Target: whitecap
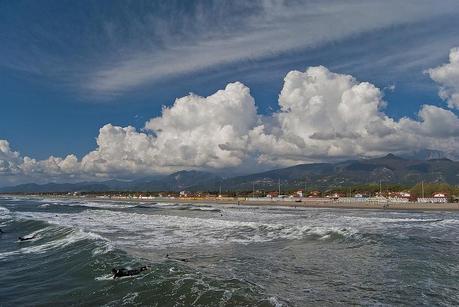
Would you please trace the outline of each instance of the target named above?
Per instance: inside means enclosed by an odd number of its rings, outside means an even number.
[[[10,210],[4,207],[0,206],[0,220],[7,220],[12,218]]]
[[[33,239],[22,242],[23,241],[17,241],[20,243],[27,243],[27,245],[16,250],[4,253],[0,253],[0,259],[14,255],[31,254],[41,254],[54,249],[61,249],[82,240],[95,240],[100,241],[102,245],[97,248],[96,254],[106,253],[112,250],[109,241],[97,234],[89,232],[84,232],[80,230],[73,230],[57,229],[51,226],[49,226],[23,236],[24,237],[34,237]],[[44,239],[48,239],[50,240],[41,244],[36,244],[46,240]]]

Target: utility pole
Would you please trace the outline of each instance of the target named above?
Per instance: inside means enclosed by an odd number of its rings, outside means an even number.
[[[380,196],[382,196],[382,186],[381,181],[380,179],[379,184]]]
[[[424,183],[422,180],[421,184],[422,194],[422,198],[425,198],[424,191]]]
[[[280,177],[278,180],[278,194],[280,197],[281,193],[281,188]]]
[[[255,184],[253,181],[253,191],[252,196],[254,199],[255,195]]]
[[[222,195],[222,188],[220,183],[219,191],[219,195]]]

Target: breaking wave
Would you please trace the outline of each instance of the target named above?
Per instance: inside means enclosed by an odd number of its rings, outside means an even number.
[[[316,240],[361,240],[357,230],[353,228],[301,225],[271,224],[252,222],[242,222],[219,219],[211,219],[177,216],[140,214],[106,210],[87,210],[77,214],[57,214],[37,212],[26,212],[18,213],[19,217],[27,219],[37,219],[60,226],[81,229],[85,231],[94,229],[100,235],[109,236],[117,247],[135,247],[140,244],[144,249],[167,249],[171,247],[182,247],[200,245],[214,245],[232,243],[244,244],[265,242],[277,240],[299,240],[303,239]]]

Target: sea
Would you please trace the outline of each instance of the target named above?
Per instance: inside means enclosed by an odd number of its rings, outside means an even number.
[[[2,196],[0,200],[0,298],[0,306],[124,306],[345,306],[352,305],[375,306],[459,306],[459,212],[415,212],[371,210],[324,209],[208,204],[141,203]],[[111,268],[138,268],[146,264],[150,269],[134,276],[112,279]],[[18,236],[34,239],[19,242]]]

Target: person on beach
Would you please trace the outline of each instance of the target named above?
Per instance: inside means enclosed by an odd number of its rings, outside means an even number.
[[[131,270],[124,268],[117,269],[115,268],[112,269],[113,279],[119,278],[121,277],[132,276],[137,275],[144,271],[148,270],[148,268],[147,266],[143,266],[138,269],[131,269]]]

